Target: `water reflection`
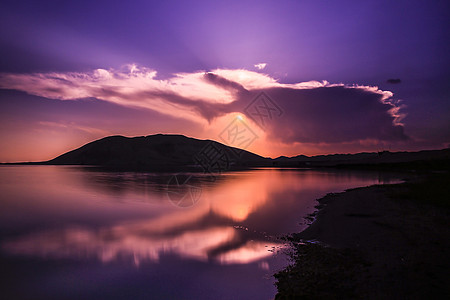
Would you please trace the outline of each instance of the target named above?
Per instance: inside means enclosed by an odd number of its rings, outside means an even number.
[[[5,243],[4,248],[17,254],[36,255],[44,257],[62,258],[71,257],[82,258],[95,257],[104,262],[108,262],[119,259],[128,259],[138,266],[141,261],[147,260],[157,262],[161,254],[167,252],[176,254],[183,258],[205,261],[216,258],[220,263],[237,262],[249,262],[269,256],[269,252],[261,250],[265,247],[255,247],[255,244],[246,244],[239,248],[241,255],[236,256],[236,252],[221,251],[217,248],[237,239],[236,231],[228,227],[215,227],[202,230],[191,231],[172,236],[164,236],[156,234],[148,230],[147,224],[135,224],[130,226],[124,225],[111,228],[106,228],[96,231],[83,228],[71,228],[55,231],[48,231],[35,234]]]
[[[73,257],[78,258],[95,257],[104,262],[127,258],[137,265],[146,260],[156,262],[162,253],[175,254],[183,258],[226,264],[244,264],[262,260],[272,255],[271,248],[281,246],[275,236],[301,230],[302,217],[311,212],[315,203],[313,200],[327,192],[340,190],[351,187],[391,181],[391,176],[369,173],[282,170],[270,169],[229,173],[212,183],[206,175],[193,174],[202,190],[201,199],[192,207],[179,208],[171,205],[167,199],[167,180],[174,174],[130,173],[107,173],[89,169],[69,168],[29,167],[15,169],[8,175],[25,178],[37,172],[43,181],[50,181],[51,186],[29,180],[27,190],[14,191],[14,184],[2,187],[8,189],[15,202],[21,195],[28,199],[33,199],[56,215],[66,211],[77,204],[77,209],[74,213],[78,222],[68,219],[61,227],[29,232],[4,241],[2,247],[6,252],[24,255],[34,255],[49,258]],[[83,213],[92,209],[92,200],[96,203],[97,216],[100,226],[92,226],[87,222],[83,222]],[[127,219],[123,220],[119,216],[124,207],[132,207],[134,202],[141,205],[127,212]],[[108,216],[101,222],[105,214],[99,211],[99,207],[108,212],[114,212],[113,217]],[[144,212],[152,212],[145,217]]]
[[[8,277],[7,289],[13,298],[76,299],[120,298],[126,294],[127,298],[240,299],[272,299],[276,292],[272,275],[286,264],[283,255],[274,255],[282,245],[277,236],[299,231],[306,226],[303,217],[314,210],[315,200],[329,192],[335,192],[354,187],[396,181],[397,176],[367,172],[266,169],[227,173],[213,181],[203,174],[180,174],[193,177],[192,183],[202,191],[194,206],[177,206],[168,197],[169,179],[176,174],[134,173],[109,173],[90,168],[46,166],[1,166],[0,171],[0,189],[2,193],[0,204],[0,264]]]

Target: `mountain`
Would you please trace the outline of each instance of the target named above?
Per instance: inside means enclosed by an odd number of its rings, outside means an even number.
[[[275,159],[266,158],[242,149],[227,146],[212,140],[201,140],[179,135],[156,134],[147,136],[134,137],[114,136],[107,137],[97,140],[45,162],[23,163],[21,164],[72,165],[86,165],[99,166],[111,169],[141,171],[139,170],[162,171],[209,171],[213,172],[240,169],[251,167],[279,167],[318,168],[323,167],[398,170],[443,170],[450,169],[450,148],[439,150],[426,150],[415,152],[368,152],[353,154],[335,154],[311,156],[300,155],[292,157],[281,156]]]
[[[134,137],[114,136],[106,137],[87,144],[79,148],[66,153],[44,163],[55,165],[93,165],[119,169],[146,170],[177,170],[211,168],[220,163],[223,169],[231,169],[268,164],[270,160],[247,151],[227,146],[211,140],[200,140],[180,135],[169,135],[157,134],[146,136]]]
[[[301,167],[331,167],[368,168],[379,167],[409,169],[424,169],[428,168],[435,169],[440,169],[449,168],[450,163],[450,148],[439,150],[425,150],[414,152],[392,152],[388,151],[376,152],[366,152],[354,154],[341,154],[319,155],[310,157],[302,155],[291,157],[286,157],[282,156],[275,159],[273,164],[280,167],[290,167],[294,166]]]

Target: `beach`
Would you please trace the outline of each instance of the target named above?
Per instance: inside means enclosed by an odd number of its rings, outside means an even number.
[[[278,293],[276,299],[352,298],[357,299],[448,299],[450,283],[448,250],[450,245],[449,214],[449,174],[443,173],[430,175],[416,175],[405,183],[390,185],[378,185],[353,189],[337,194],[330,194],[318,200],[318,210],[313,216],[315,221],[305,230],[288,238],[292,244],[292,265],[276,274]]]

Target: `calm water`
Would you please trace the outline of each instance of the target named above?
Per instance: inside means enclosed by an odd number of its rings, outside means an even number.
[[[209,176],[198,174],[183,174],[125,173],[100,172],[92,168],[53,166],[1,166],[0,171],[0,265],[2,272],[2,294],[17,299],[261,299],[272,299],[276,292],[272,274],[286,265],[285,255],[279,250],[284,244],[276,237],[301,230],[306,227],[304,217],[314,210],[315,200],[329,192],[336,192],[353,187],[398,181],[398,177],[372,172],[263,169],[230,173],[220,176],[214,182]]]

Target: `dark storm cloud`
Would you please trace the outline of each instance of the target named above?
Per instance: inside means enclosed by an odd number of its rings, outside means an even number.
[[[392,84],[399,84],[401,83],[401,79],[389,79],[388,78],[387,83]]]
[[[248,90],[242,90],[237,94],[236,107],[240,107],[242,113],[244,108],[262,92],[269,96],[273,104],[267,102],[268,106],[260,105],[258,109],[261,114],[270,117],[265,117],[265,130],[270,138],[286,143],[339,143],[366,140],[395,141],[408,139],[399,120],[401,116],[397,114],[399,109],[391,98],[393,93],[380,91],[376,88],[363,86],[325,85],[316,87],[313,85],[300,88],[294,85],[280,85],[271,87]],[[276,118],[276,105],[282,109],[282,115]],[[221,82],[220,77],[216,75],[211,83]],[[254,117],[250,111],[245,111],[246,115],[250,118]],[[233,86],[228,82],[226,86]],[[220,83],[221,88],[225,86]]]
[[[267,130],[270,138],[287,143],[335,143],[350,142],[370,139],[387,141],[404,140],[408,137],[404,134],[403,126],[395,123],[396,118],[393,114],[396,108],[394,104],[383,101],[383,95],[362,89],[342,86],[322,87],[308,89],[276,88],[265,89],[264,92],[272,98],[285,111],[281,117],[271,120],[267,120]]]

